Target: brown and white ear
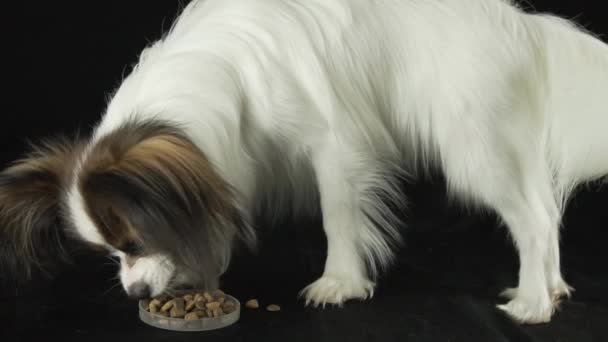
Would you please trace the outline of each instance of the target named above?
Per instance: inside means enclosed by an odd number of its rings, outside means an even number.
[[[29,277],[35,267],[43,271],[47,270],[47,266],[65,255],[62,245],[64,238],[60,215],[60,198],[74,161],[76,145],[64,139],[47,143],[35,148],[27,157],[14,163],[0,174],[0,247],[2,253],[0,263],[3,267],[4,274],[21,275]]]
[[[161,253],[170,257],[176,265],[203,286],[214,287],[212,281],[224,271],[229,259],[233,243],[238,239],[253,247],[255,238],[247,220],[235,201],[235,194],[228,184],[218,175],[204,154],[177,129],[169,125],[152,122],[129,124],[102,139],[90,152],[79,178],[79,185],[86,209],[107,242],[118,249],[134,240],[141,241],[147,253]]]

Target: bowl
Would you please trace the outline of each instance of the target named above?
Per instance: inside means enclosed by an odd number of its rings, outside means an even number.
[[[225,293],[225,298],[233,301],[236,305],[235,310],[230,313],[217,317],[208,317],[195,320],[186,320],[182,318],[177,318],[167,317],[154,313],[148,312],[145,306],[146,300],[140,300],[138,304],[140,320],[151,326],[162,329],[176,331],[206,331],[220,329],[231,325],[237,322],[240,317],[241,304],[237,299]],[[199,292],[192,290],[187,291],[182,291],[175,293],[176,296]]]

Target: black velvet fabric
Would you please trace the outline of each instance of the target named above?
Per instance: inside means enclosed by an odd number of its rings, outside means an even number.
[[[364,302],[348,302],[343,308],[307,309],[297,297],[298,291],[321,274],[324,260],[324,239],[319,222],[299,220],[274,227],[263,237],[262,252],[255,256],[244,254],[235,257],[234,264],[224,278],[222,287],[242,301],[257,297],[262,304],[278,303],[283,310],[274,313],[258,310],[244,310],[240,321],[231,327],[213,332],[187,333],[170,332],[147,326],[138,320],[136,303],[127,299],[114,277],[116,270],[112,262],[100,256],[81,254],[76,259],[76,264],[62,270],[54,280],[41,279],[15,291],[2,299],[3,312],[12,312],[8,325],[11,341],[32,341],[38,336],[54,336],[63,340],[118,341],[138,340],[157,341],[411,341],[605,341],[608,318],[608,273],[605,267],[608,257],[605,247],[607,216],[596,203],[607,203],[608,193],[589,191],[580,194],[569,211],[563,239],[563,260],[566,280],[577,289],[572,299],[565,301],[551,323],[533,326],[517,325],[495,308],[498,291],[517,282],[517,258],[505,230],[497,226],[492,215],[482,216],[465,213],[439,199],[429,198],[428,192],[441,193],[441,182],[434,184],[418,184],[409,192],[414,203],[409,216],[406,235],[407,246],[400,252],[398,264],[380,280],[374,299]]]
[[[325,254],[325,241],[319,218],[294,218],[273,226],[260,220],[262,247],[258,255],[242,253],[234,257],[232,266],[222,281],[222,289],[242,300],[258,298],[262,304],[278,303],[283,310],[273,313],[262,310],[243,310],[240,322],[219,331],[195,333],[170,332],[147,326],[138,319],[136,303],[127,299],[115,277],[117,269],[109,259],[83,250],[75,250],[74,265],[66,265],[55,270],[52,278],[37,276],[29,283],[14,285],[7,274],[0,274],[0,338],[4,341],[34,341],[53,337],[65,341],[370,341],[607,341],[608,331],[608,188],[594,184],[579,191],[569,207],[564,222],[562,241],[563,270],[567,282],[576,289],[572,298],[564,301],[551,323],[532,326],[516,324],[495,308],[500,290],[517,283],[517,257],[506,230],[499,226],[494,215],[466,212],[446,201],[442,177],[429,181],[405,185],[410,204],[402,231],[406,241],[393,268],[379,279],[376,294],[371,301],[346,303],[343,308],[305,308],[297,293],[322,273]],[[104,2],[70,4],[63,2],[19,3],[20,9],[7,11],[6,20],[14,28],[5,32],[17,60],[8,69],[17,76],[9,92],[9,102],[15,101],[15,109],[7,109],[0,120],[0,165],[4,167],[26,150],[25,141],[61,133],[72,133],[78,128],[86,134],[102,113],[106,96],[118,83],[143,46],[161,35],[161,26],[167,29],[179,5],[172,1],[108,1]],[[538,10],[547,10],[571,17],[584,13],[577,18],[597,33],[608,33],[599,3],[590,1],[531,1]]]

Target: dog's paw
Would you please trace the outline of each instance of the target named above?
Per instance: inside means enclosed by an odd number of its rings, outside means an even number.
[[[546,323],[550,321],[555,309],[554,303],[547,298],[546,300],[526,300],[516,296],[517,290],[518,289],[508,289],[501,294],[506,297],[515,295],[515,297],[506,304],[496,306],[507,314],[512,318],[520,323],[529,324],[535,324]]]
[[[565,281],[560,279],[557,283],[557,284],[551,287],[550,292],[551,298],[554,303],[559,303],[559,301],[563,298],[570,298],[573,291],[574,293],[575,289],[568,285]]]
[[[323,276],[302,290],[300,295],[304,297],[306,305],[312,305],[317,308],[320,305],[324,307],[328,304],[340,305],[351,299],[359,299],[364,300],[373,297],[375,284],[369,280],[361,278],[338,277],[332,276]]]
[[[574,293],[574,289],[562,280],[559,280],[556,285],[551,287],[550,292],[551,299],[554,305],[558,304],[562,298],[570,298],[573,291]],[[518,291],[518,287],[508,288],[503,291],[499,294],[500,297],[505,298],[511,300],[517,297]]]

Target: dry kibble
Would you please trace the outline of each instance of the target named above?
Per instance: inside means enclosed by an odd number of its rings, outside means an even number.
[[[206,306],[209,309],[214,310],[218,308],[220,308],[221,304],[218,302],[209,302],[211,303],[207,303]]]
[[[174,300],[171,300],[167,302],[161,307],[161,312],[167,312],[172,308],[174,304]]]
[[[259,302],[255,299],[250,299],[252,300],[248,300],[245,304],[246,307],[252,309],[258,309],[259,307]]]
[[[233,301],[227,300],[222,304],[222,308],[224,312],[228,314],[229,313],[233,312],[236,308],[236,304]]]
[[[195,305],[195,301],[194,300],[190,300],[186,302],[186,308],[185,306],[186,311],[190,312],[190,311],[194,309]]]
[[[151,300],[149,304],[150,306],[154,305],[155,306],[160,307],[162,306],[162,302],[158,299],[156,298],[152,300]]]
[[[280,306],[275,304],[272,304],[267,306],[267,311],[276,312],[281,310]]]
[[[185,310],[181,309],[176,306],[175,306],[171,308],[170,312],[170,316],[173,318],[182,318],[184,317],[186,313]]]
[[[204,297],[202,293],[196,293],[194,297],[194,300],[195,302],[200,300],[204,300]]]
[[[172,298],[167,295],[163,294],[156,297],[154,297],[153,301],[156,300],[159,307],[161,307],[167,302],[171,300]]]
[[[187,313],[184,317],[185,320],[198,320],[199,318],[199,316],[194,312],[189,312],[191,313]]]
[[[186,320],[192,321],[204,318],[210,318],[217,317],[234,312],[237,307],[236,302],[226,297],[226,294],[221,290],[216,290],[212,292],[192,293],[177,296],[172,298],[165,295],[159,296],[142,302],[141,306],[151,313],[163,317],[180,318]],[[259,308],[259,303],[255,299],[247,302],[246,306],[252,308]]]
[[[206,302],[203,300],[195,302],[195,306],[197,309],[201,309],[202,310],[206,309]]]
[[[213,317],[218,317],[224,314],[224,313],[220,307],[219,307],[217,308],[216,308],[212,310],[213,312]]]
[[[173,299],[174,305],[178,310],[182,310],[182,312],[185,308],[185,303],[184,299],[180,297],[177,297]]]

